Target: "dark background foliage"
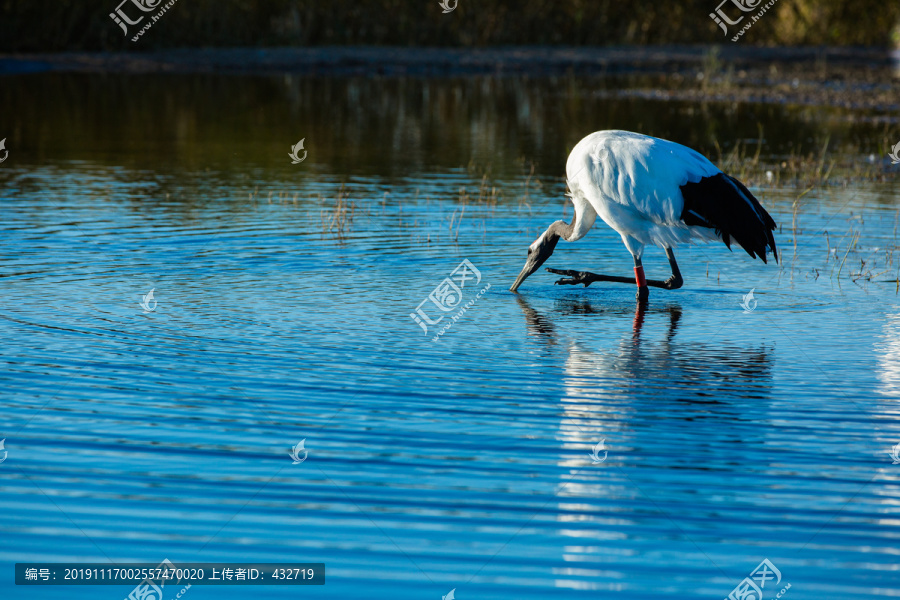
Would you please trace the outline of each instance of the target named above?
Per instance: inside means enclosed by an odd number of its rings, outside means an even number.
[[[0,0],[0,51],[131,50],[183,47],[362,44],[407,46],[558,45],[653,44],[727,42],[709,16],[720,0],[684,0],[680,2],[600,0],[462,0],[451,14],[443,14],[436,0],[179,0],[163,17],[164,26],[158,26],[134,44],[109,17],[121,0]],[[896,43],[900,3],[881,0],[780,0],[740,43],[771,45],[847,45],[888,46]]]

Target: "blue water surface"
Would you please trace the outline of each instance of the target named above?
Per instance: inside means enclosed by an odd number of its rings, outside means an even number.
[[[365,598],[481,600],[519,598],[724,598],[766,558],[778,569],[778,580],[766,580],[766,600],[790,584],[785,599],[900,597],[900,469],[890,452],[900,441],[900,297],[897,293],[896,184],[864,181],[806,191],[776,184],[753,187],[778,223],[782,262],[766,264],[718,244],[677,249],[686,287],[672,292],[654,289],[646,311],[636,307],[633,285],[553,286],[555,276],[538,272],[515,294],[508,291],[534,238],[553,220],[571,217],[562,177],[566,153],[582,135],[603,128],[633,129],[708,148],[732,129],[757,132],[749,113],[777,131],[764,150],[776,164],[794,116],[790,108],[710,106],[703,115],[677,103],[595,100],[571,92],[572,81],[242,78],[137,76],[128,82],[52,74],[5,77],[20,90],[18,128],[0,171],[0,329],[2,348],[0,431],[8,454],[0,469],[0,598],[121,600],[133,586],[15,586],[14,562],[318,562],[327,565],[325,586],[285,587],[192,586],[181,598]],[[632,262],[616,233],[599,223],[586,239],[560,244],[547,266],[628,275]],[[649,248],[643,259],[650,278],[669,275],[663,251]],[[286,154],[303,137],[309,157],[295,166]],[[798,120],[800,135],[839,135]],[[304,439],[307,459],[295,465],[289,451]],[[437,324],[421,327],[411,316],[419,306]],[[445,308],[427,299],[443,286]],[[712,122],[719,132],[683,134]],[[603,82],[575,79],[586,90]],[[109,122],[110,106],[125,107]],[[165,600],[181,590],[167,585]]]

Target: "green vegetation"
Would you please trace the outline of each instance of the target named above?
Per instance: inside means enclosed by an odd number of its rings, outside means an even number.
[[[409,0],[179,0],[145,36],[134,44],[109,17],[121,0],[64,0],[42,1],[0,0],[0,51],[40,52],[74,50],[156,49],[178,47],[357,45],[441,46],[670,44],[723,42],[728,41],[709,16],[720,0],[686,0],[676,3],[645,0],[622,2],[610,0],[571,0],[562,3],[545,0],[460,0],[453,13],[443,14],[436,0],[413,2]],[[877,0],[780,0],[739,43],[773,45],[857,45],[886,47],[897,43],[900,3]],[[129,13],[137,11],[128,3]]]

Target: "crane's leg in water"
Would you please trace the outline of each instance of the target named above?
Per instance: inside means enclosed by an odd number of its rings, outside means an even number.
[[[637,299],[642,302],[647,300],[649,293],[648,286],[672,290],[682,287],[683,281],[672,248],[666,248],[666,254],[672,269],[672,276],[664,281],[645,279],[641,259],[634,256],[634,268],[635,274],[634,278],[602,275],[588,272],[580,272],[572,270],[561,270],[545,268],[549,272],[567,277],[566,279],[561,279],[555,282],[558,285],[573,285],[582,284],[586,287],[595,282],[606,282],[629,283],[634,282],[638,285]]]
[[[674,253],[671,247],[667,247],[665,251],[673,274],[663,283],[665,288],[671,290],[680,288],[684,283],[674,255]]]

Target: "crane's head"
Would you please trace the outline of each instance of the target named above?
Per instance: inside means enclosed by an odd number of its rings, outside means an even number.
[[[543,233],[533,242],[529,248],[525,265],[513,284],[509,290],[515,292],[525,279],[538,270],[543,263],[551,256],[561,236],[550,232],[553,226]]]

